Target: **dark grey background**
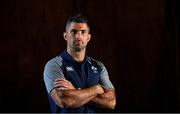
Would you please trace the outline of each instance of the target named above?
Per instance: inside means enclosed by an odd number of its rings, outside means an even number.
[[[116,89],[117,99],[117,105],[114,112],[180,112],[180,87],[179,64],[179,9],[177,1],[173,0],[0,0],[0,72],[0,112],[50,112],[50,109],[43,80],[43,72],[44,66],[48,60],[62,52],[66,47],[66,43],[62,36],[64,29],[65,23],[69,16],[76,12],[81,12],[87,16],[90,21],[91,27],[92,39],[88,46],[88,55],[89,55],[103,62],[109,71],[110,78]]]

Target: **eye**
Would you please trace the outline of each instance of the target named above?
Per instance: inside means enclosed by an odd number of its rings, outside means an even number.
[[[72,35],[73,34],[76,34],[77,32],[77,30],[73,30],[75,29],[71,30]]]
[[[82,34],[86,34],[87,32],[87,30],[82,30],[81,32]]]
[[[81,32],[83,35],[85,31],[83,30]]]
[[[69,32],[74,35],[78,33],[79,32],[84,35],[88,33],[88,31],[86,30],[79,30],[73,29]]]

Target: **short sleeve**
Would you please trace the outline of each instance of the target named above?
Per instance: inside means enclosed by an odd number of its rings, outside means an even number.
[[[53,84],[55,80],[55,79],[60,78],[64,78],[64,76],[62,68],[61,69],[62,64],[62,60],[57,57],[55,58],[54,58],[47,62],[47,64],[45,66],[43,75],[44,75],[43,79],[44,78],[45,85],[48,93],[49,95],[50,93],[53,88]]]
[[[103,64],[101,63],[99,63],[100,66],[102,70],[100,74],[100,84],[102,84],[102,85],[105,89],[112,88],[114,89],[114,87],[109,78],[109,76],[107,70]]]

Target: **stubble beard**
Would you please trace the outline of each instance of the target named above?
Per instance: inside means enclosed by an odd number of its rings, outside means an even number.
[[[73,49],[75,52],[80,52],[85,49],[84,45],[83,47],[79,46],[74,46]]]
[[[73,43],[70,47],[72,51],[77,52],[81,52],[84,48],[84,46],[81,46],[83,45]]]

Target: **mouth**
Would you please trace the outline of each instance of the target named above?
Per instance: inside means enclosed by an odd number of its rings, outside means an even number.
[[[73,44],[80,45],[81,42],[78,40],[79,41],[74,41]]]

